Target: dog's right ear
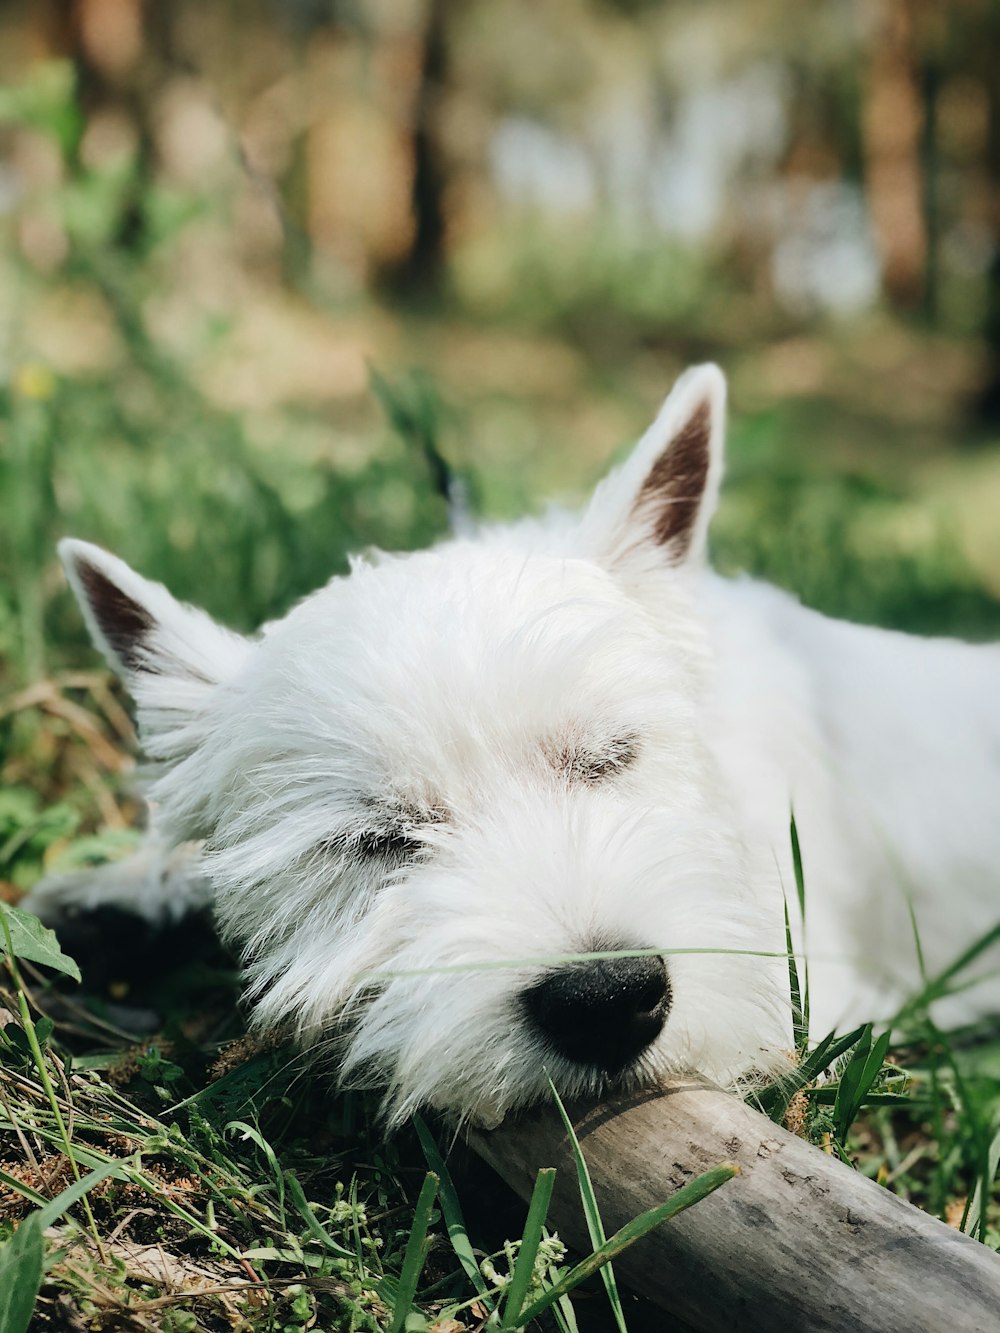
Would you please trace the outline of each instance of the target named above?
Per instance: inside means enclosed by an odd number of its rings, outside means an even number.
[[[722,471],[727,387],[722,370],[710,363],[689,369],[678,379],[654,421],[623,465],[611,473],[597,488],[581,522],[580,538],[588,554],[620,573],[694,564],[703,559],[709,522],[715,508]]]
[[[127,686],[137,703],[140,731],[146,751],[154,758],[174,757],[191,747],[179,741],[215,686],[236,674],[254,647],[249,640],[220,626],[204,612],[176,601],[163,585],[144,579],[121,560],[98,547],[79,540],[64,539],[58,548],[71,586],[79,602],[92,639]]]

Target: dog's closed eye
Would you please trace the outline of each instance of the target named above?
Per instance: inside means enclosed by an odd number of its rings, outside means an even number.
[[[597,744],[571,743],[553,747],[548,751],[550,759],[557,772],[572,781],[595,784],[612,778],[632,764],[638,756],[638,737],[633,733],[628,733]]]
[[[348,841],[348,846],[364,860],[413,857],[421,850],[422,843],[411,830],[403,826],[391,826],[366,829],[361,831]]]
[[[325,858],[333,857],[340,861],[351,860],[369,863],[377,861],[398,862],[415,857],[422,849],[423,843],[416,833],[413,825],[404,824],[400,822],[368,825],[354,828],[345,828],[338,834],[322,839],[316,846],[315,851]]]

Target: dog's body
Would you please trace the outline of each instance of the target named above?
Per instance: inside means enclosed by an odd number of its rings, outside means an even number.
[[[788,829],[793,808],[806,866],[806,942],[813,1029],[890,1016],[922,982],[911,913],[932,975],[1000,918],[1000,649],[915,638],[828,620],[767,585],[718,578],[702,558],[721,469],[725,381],[713,366],[685,375],[628,461],[601,485],[581,518],[558,513],[404,557],[365,559],[251,640],[231,634],[93,546],[65,542],[63,556],[95,638],[136,696],[143,746],[160,768],[152,789],[158,829],[140,856],[97,885],[69,878],[41,886],[30,903],[46,917],[100,900],[163,916],[213,892],[222,934],[243,948],[260,1023],[290,1023],[313,1045],[337,1034],[345,1074],[383,1084],[395,1116],[426,1102],[489,1119],[544,1094],[547,1073],[569,1093],[691,1068],[725,1082],[782,1068],[792,1044],[784,903],[800,936]],[[1000,1011],[1000,982],[992,976],[946,1001],[945,1022]]]

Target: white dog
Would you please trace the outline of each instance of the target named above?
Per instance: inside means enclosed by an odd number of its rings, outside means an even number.
[[[921,982],[913,920],[932,975],[1000,919],[1000,649],[920,639],[828,620],[766,584],[721,579],[705,565],[706,534],[722,471],[725,381],[715,366],[688,371],[626,463],[603,482],[580,517],[559,512],[410,555],[367,557],[252,639],[228,631],[96,547],[68,540],[59,548],[94,639],[135,696],[143,745],[154,766],[155,831],[141,853],[92,882],[64,878],[42,886],[28,903],[47,918],[103,901],[159,918],[182,912],[211,889],[222,934],[243,951],[259,1024],[292,1026],[308,1044],[337,1040],[346,1078],[383,1085],[394,1118],[425,1102],[490,1120],[545,1093],[547,1074],[570,1095],[692,1068],[726,1084],[783,1067],[792,1042],[783,904],[797,917],[788,833],[793,808],[803,850],[813,1032],[890,1015]],[[1000,1009],[1000,984],[992,974],[944,1003],[951,1023]]]

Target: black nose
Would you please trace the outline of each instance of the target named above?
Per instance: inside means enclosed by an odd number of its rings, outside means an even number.
[[[661,1031],[672,1000],[665,962],[658,956],[600,959],[566,966],[552,972],[522,994],[524,1003],[534,1025],[551,1048],[569,1060],[610,1073],[619,1072],[652,1043]]]

